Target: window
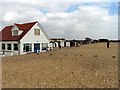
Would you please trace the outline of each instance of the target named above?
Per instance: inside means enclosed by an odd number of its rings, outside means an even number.
[[[14,50],[18,50],[18,44],[14,44]]]
[[[18,35],[18,30],[14,30],[13,33],[13,35]]]
[[[47,50],[48,46],[48,44],[47,43],[43,43],[42,46],[42,50]]]
[[[23,44],[23,52],[27,52],[32,51],[32,44],[26,43],[27,44]]]
[[[11,50],[12,49],[11,44],[7,44],[7,50]]]
[[[2,44],[2,50],[3,50],[7,49],[5,48],[5,44]]]
[[[34,35],[40,35],[40,29],[34,29]]]

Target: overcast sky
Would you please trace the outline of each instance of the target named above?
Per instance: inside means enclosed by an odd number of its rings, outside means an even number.
[[[50,37],[51,38],[56,37],[60,38],[73,39],[84,39],[85,37],[89,37],[95,39],[103,38],[114,39],[118,39],[118,4],[117,0],[73,0],[66,0],[62,1],[56,0],[51,1],[45,0],[18,0],[20,1],[14,0],[5,0],[7,1],[1,0],[0,3],[0,26],[1,30],[7,25],[12,25],[15,23],[21,23],[35,21],[39,21],[42,26]]]

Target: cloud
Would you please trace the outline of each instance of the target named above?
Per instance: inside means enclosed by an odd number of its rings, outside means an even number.
[[[118,23],[117,14],[110,15],[108,3],[91,3],[93,4],[88,3],[88,5],[84,3],[76,2],[67,2],[69,3],[61,2],[43,2],[37,3],[40,1],[36,0],[35,2],[35,0],[30,3],[26,4],[27,0],[26,2],[22,1],[21,0],[22,3],[15,2],[13,3],[4,3],[2,4],[3,12],[2,19],[0,19],[1,22],[3,22],[3,26],[8,25],[10,25],[16,23],[22,23],[32,21],[39,21],[45,30],[51,38],[54,37],[63,37],[69,39],[83,39],[86,37],[90,37],[96,39],[96,38],[100,38],[117,39],[118,31]]]
[[[114,2],[118,2],[120,0],[52,0],[52,2]],[[35,4],[39,2],[51,2],[50,0],[30,0],[32,1],[26,0],[18,0],[20,1],[16,0],[1,0],[0,2],[14,2],[27,3]]]

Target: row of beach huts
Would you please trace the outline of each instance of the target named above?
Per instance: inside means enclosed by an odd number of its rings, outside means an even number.
[[[74,40],[76,39],[71,40],[67,40],[63,38],[51,38],[50,40],[51,46],[51,48],[62,46],[60,47],[74,47],[74,46],[78,47],[80,45],[88,44],[97,43],[97,40],[94,40],[90,38],[85,38],[85,40]]]

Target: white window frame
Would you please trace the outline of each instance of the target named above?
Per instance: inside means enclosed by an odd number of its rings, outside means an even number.
[[[18,33],[18,30],[14,30],[11,32],[13,32],[13,36],[14,35],[18,35]],[[14,33],[15,32],[17,32],[17,33]]]
[[[8,45],[10,44],[10,49],[11,47],[10,51],[11,49],[12,51],[12,44],[10,43],[7,43],[7,51],[8,49],[9,51],[8,47],[9,49]]]
[[[34,29],[34,35],[40,35],[40,29]],[[39,30],[39,34],[36,34],[36,30]]]
[[[48,43],[43,43],[42,44],[42,50],[47,50],[48,48]],[[45,45],[46,44],[46,47],[43,47],[43,45]],[[44,49],[45,48],[47,49]]]
[[[14,43],[13,46],[13,50],[15,51],[18,51],[18,49],[19,51],[19,47],[17,43]],[[17,44],[17,48],[18,48],[17,50],[15,48],[15,44]]]
[[[26,52],[26,45],[27,46],[29,46],[29,51],[27,51],[27,52],[31,52],[32,50],[32,43],[24,43],[23,46],[23,52]]]
[[[6,50],[6,44],[4,43],[3,42],[1,46],[2,50]],[[3,43],[5,46],[4,45],[5,49],[3,49]]]

